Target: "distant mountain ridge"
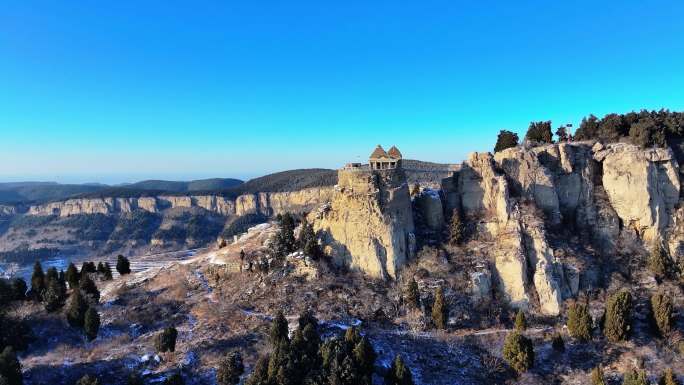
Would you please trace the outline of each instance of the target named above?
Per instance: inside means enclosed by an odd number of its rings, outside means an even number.
[[[123,186],[111,186],[103,184],[90,183],[82,184],[62,184],[55,182],[16,182],[0,183],[0,204],[17,204],[36,203],[66,199],[72,197],[106,192],[115,196],[119,193],[123,195],[133,193],[144,195],[142,192],[157,194],[162,193],[182,193],[195,191],[216,190],[223,190],[243,184],[242,180],[231,178],[212,178],[208,179],[185,181],[146,180]]]
[[[310,188],[332,186],[337,183],[337,170],[317,168],[282,171],[251,179],[245,182],[234,178],[214,178],[186,181],[146,180],[129,184],[109,185],[93,183],[83,184],[62,184],[55,182],[18,182],[0,183],[0,205],[29,204],[36,204],[73,198],[103,198],[107,197],[134,198],[164,195],[213,195],[234,198],[240,195],[264,192],[280,192],[295,191]],[[410,183],[438,182],[442,178],[449,176],[451,172],[458,170],[459,165],[434,163],[416,160],[404,159],[404,166]]]

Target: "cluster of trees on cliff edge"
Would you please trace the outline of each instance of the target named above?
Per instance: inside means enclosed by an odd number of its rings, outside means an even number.
[[[657,111],[642,110],[638,112],[631,112],[624,114],[610,113],[600,119],[593,115],[583,118],[581,123],[574,136],[568,132],[566,126],[561,126],[556,129],[555,134],[558,142],[577,140],[599,140],[607,143],[625,141],[632,143],[643,148],[672,146],[681,140],[684,135],[684,113],[662,109]],[[542,121],[538,122],[531,122],[525,137],[527,141],[540,144],[553,143],[552,125],[550,121]],[[516,133],[502,129],[498,135],[494,152],[517,146],[519,139]]]

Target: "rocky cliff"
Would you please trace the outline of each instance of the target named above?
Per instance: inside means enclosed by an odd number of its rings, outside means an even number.
[[[415,245],[414,227],[411,202],[405,175],[402,169],[377,171],[363,170],[340,170],[338,174],[338,182],[330,203],[321,207],[319,211],[311,214],[315,230],[319,232],[326,246],[325,251],[338,264],[361,270],[372,276],[381,278],[396,277],[400,267],[406,263],[413,253]]]
[[[111,214],[132,212],[137,209],[156,213],[169,208],[188,207],[199,207],[224,216],[253,214],[274,215],[287,211],[296,212],[308,211],[323,202],[329,201],[333,192],[333,187],[321,187],[289,192],[267,192],[241,195],[234,199],[215,195],[165,196],[130,198],[119,198],[113,197],[72,199],[29,207],[28,215],[55,215],[63,217],[82,214]]]
[[[607,145],[580,142],[558,144],[529,148],[515,147],[494,154],[476,152],[470,156],[457,176],[442,183],[447,208],[460,208],[466,217],[478,222],[481,231],[491,237],[495,245],[490,252],[500,289],[514,306],[525,307],[537,301],[542,314],[559,315],[562,299],[578,292],[578,267],[556,257],[548,239],[548,227],[570,226],[585,234],[605,253],[614,253],[621,236],[631,236],[648,248],[661,243],[668,245],[672,256],[677,260],[683,238],[677,224],[680,189],[679,167],[670,149],[641,149],[632,145],[620,143]]]

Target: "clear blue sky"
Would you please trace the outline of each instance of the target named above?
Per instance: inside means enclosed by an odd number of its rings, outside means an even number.
[[[338,167],[348,161],[366,158],[376,144],[397,145],[406,157],[441,162],[460,162],[470,151],[490,151],[500,128],[523,133],[531,119],[576,124],[588,113],[627,112],[639,108],[684,110],[684,3],[680,1],[588,1],[560,2],[354,1],[334,2],[316,1],[53,1],[7,0],[0,5],[0,180],[35,180],[120,182],[146,178],[248,177],[284,169],[314,167]]]

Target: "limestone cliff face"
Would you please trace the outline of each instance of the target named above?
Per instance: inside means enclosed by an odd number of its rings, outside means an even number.
[[[329,201],[333,192],[333,187],[320,187],[291,192],[268,192],[256,194],[248,194],[239,196],[235,199],[212,195],[182,196],[165,196],[130,198],[82,198],[31,206],[27,215],[57,215],[63,217],[82,214],[107,214],[126,213],[138,209],[150,212],[158,212],[171,208],[180,208],[199,207],[224,216],[252,214],[257,213],[269,216],[288,211],[293,212],[300,212],[309,211],[321,203]]]
[[[683,251],[684,237],[681,224],[684,211],[678,208],[680,192],[679,167],[670,149],[641,149],[630,144],[618,143],[605,146],[591,142],[579,142],[549,145],[531,148],[517,147],[502,151],[493,156],[488,153],[472,154],[458,175],[458,198],[450,201],[459,203],[464,215],[478,219],[483,231],[491,236],[496,246],[492,249],[493,263],[500,288],[514,306],[523,307],[538,299],[540,311],[548,315],[558,314],[562,297],[576,294],[580,271],[576,267],[554,257],[554,252],[547,242],[545,225],[555,226],[572,223],[580,231],[590,235],[603,250],[612,251],[621,233],[629,230],[647,246],[663,240],[673,255]],[[448,182],[442,184],[450,189],[444,195],[454,194]],[[540,209],[544,213],[543,218],[535,214],[534,209]]]
[[[562,282],[557,276],[558,267],[551,250],[546,241],[544,226],[529,210],[521,206],[509,196],[509,183],[505,175],[496,171],[496,164],[492,155],[488,153],[473,153],[464,164],[459,179],[460,199],[464,216],[479,220],[482,232],[489,234],[494,243],[491,253],[499,287],[512,305],[519,308],[527,308],[530,304],[533,292],[538,296],[541,313],[551,315],[559,315],[561,304],[561,288]]]
[[[381,278],[396,277],[398,270],[412,255],[415,242],[413,218],[408,186],[402,169],[380,171],[358,170],[339,170],[338,175],[338,183],[330,203],[311,215],[314,228],[322,236],[326,253],[330,255],[336,263],[363,271],[372,276]]]
[[[651,243],[665,236],[665,229],[671,225],[675,212],[675,206],[678,202],[680,192],[679,167],[670,149],[657,149],[641,150],[632,145],[624,144],[613,144],[604,149],[598,148],[593,158],[603,162],[603,175],[602,182],[613,208],[621,220],[623,225],[634,230],[644,240]]]

